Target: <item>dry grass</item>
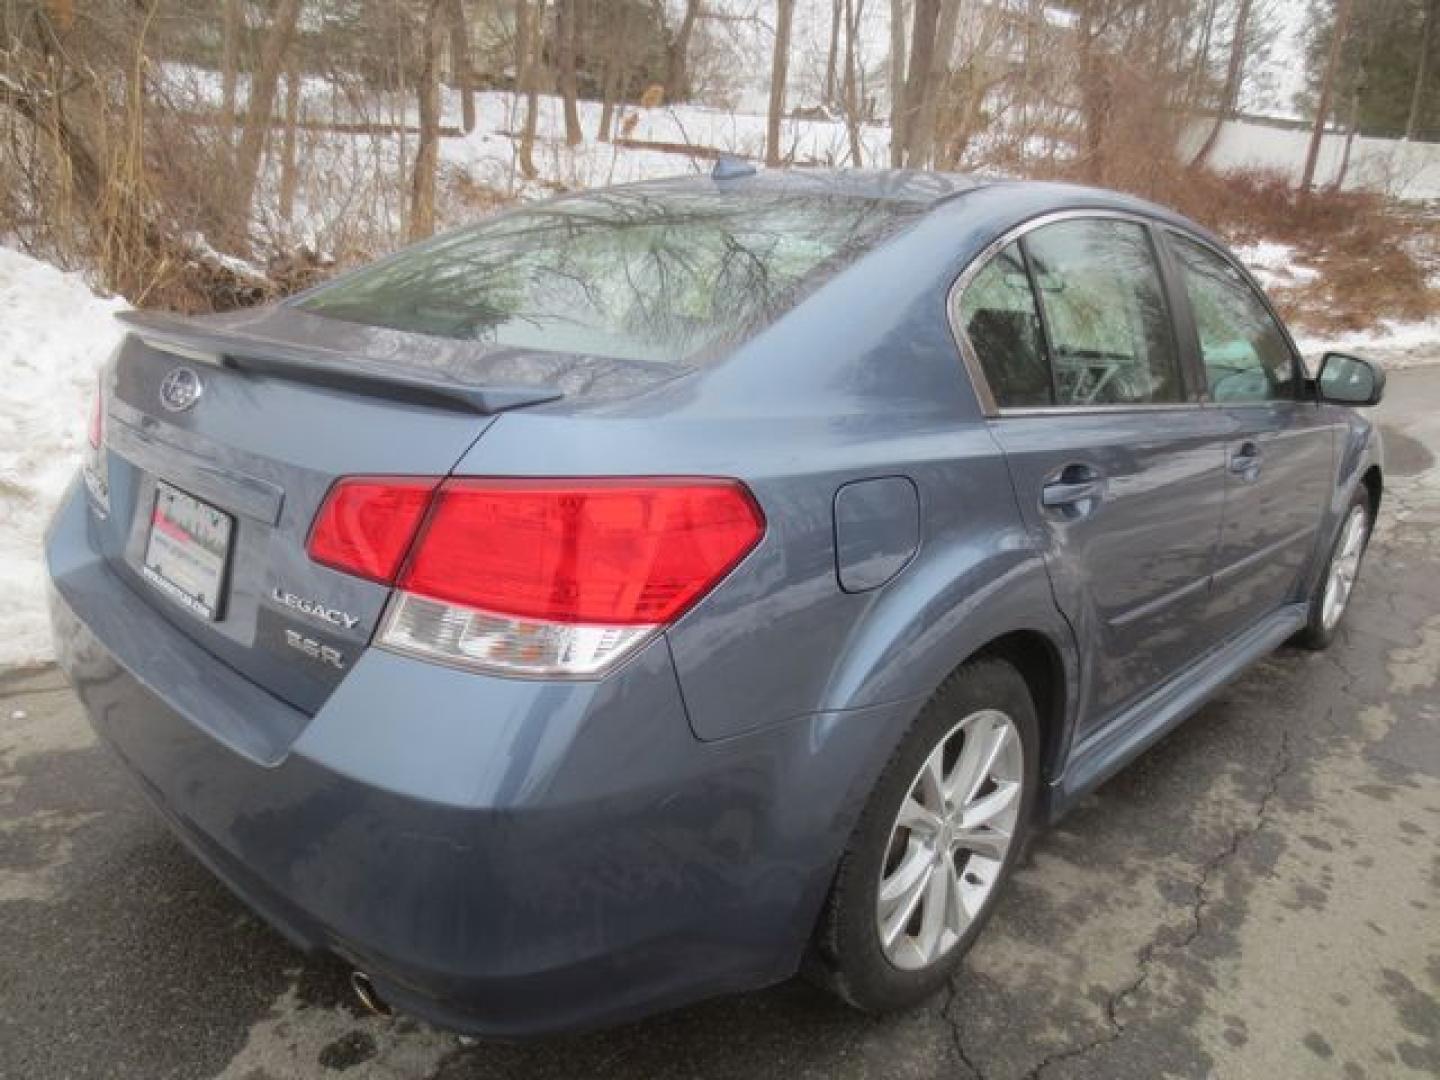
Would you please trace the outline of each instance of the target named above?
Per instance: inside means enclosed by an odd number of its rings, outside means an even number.
[[[1440,267],[1440,226],[1428,215],[1412,212],[1376,194],[1319,190],[1303,198],[1282,175],[1260,171],[1222,173],[1178,167],[1149,174],[1154,184],[1141,194],[1177,209],[1236,245],[1268,240],[1294,246],[1298,264],[1318,272],[1315,279],[1272,289],[1270,294],[1286,319],[1312,333],[1364,332],[1383,320],[1419,320],[1440,314],[1440,289],[1431,283]]]

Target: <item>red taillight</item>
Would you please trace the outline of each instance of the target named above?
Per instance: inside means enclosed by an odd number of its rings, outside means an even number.
[[[329,492],[312,528],[307,550],[311,558],[329,567],[388,584],[392,582],[439,483],[439,478],[348,477],[337,482]]]
[[[669,623],[706,593],[756,545],[764,531],[764,517],[746,489],[736,481],[703,479],[523,480],[451,480],[444,484],[397,584],[408,593],[499,614],[551,623],[608,626],[651,626]]]
[[[363,477],[337,481],[317,516],[308,547],[311,558],[337,569],[399,587],[376,634],[376,643],[393,651],[496,674],[570,678],[599,677],[637,650],[717,584],[762,539],[765,523],[758,505],[739,481],[711,479],[457,480]]]

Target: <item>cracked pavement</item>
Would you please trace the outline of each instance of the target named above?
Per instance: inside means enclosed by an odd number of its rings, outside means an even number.
[[[1390,489],[1341,640],[1323,655],[1283,649],[1250,672],[1034,843],[998,914],[944,995],[917,1011],[881,1019],[856,1016],[800,982],[705,1004],[614,1031],[520,1045],[462,1041],[408,1019],[364,1016],[350,1000],[343,967],[298,954],[245,910],[171,839],[107,751],[97,745],[68,690],[52,668],[0,677],[0,1077],[272,1080],[331,1077],[478,1080],[506,1077],[974,1077],[986,1079],[1440,1076],[1440,466],[1440,366],[1395,372],[1378,417],[1386,428]]]

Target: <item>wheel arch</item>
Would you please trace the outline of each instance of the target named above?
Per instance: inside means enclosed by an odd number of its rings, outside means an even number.
[[[989,642],[961,664],[978,657],[993,657],[1007,662],[1017,670],[1025,682],[1035,706],[1041,742],[1040,776],[1043,785],[1058,775],[1065,741],[1066,713],[1071,698],[1068,694],[1065,664],[1060,651],[1050,637],[1040,631],[1026,628],[1008,632]]]
[[[1383,494],[1383,475],[1381,465],[1372,463],[1364,472],[1361,477],[1361,482],[1367,491],[1372,525],[1377,521]]]
[[[914,569],[884,589],[832,665],[822,710],[846,710],[905,699],[922,705],[960,665],[981,654],[1001,655],[1016,665],[1028,681],[1050,735],[1062,735],[1077,695],[1079,660],[1073,632],[1056,605],[1043,559],[1037,552],[998,547],[985,559],[971,562],[963,549]]]

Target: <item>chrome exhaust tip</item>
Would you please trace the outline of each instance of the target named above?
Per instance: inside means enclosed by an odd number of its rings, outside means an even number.
[[[393,1016],[393,1011],[379,994],[369,976],[362,971],[354,970],[350,977],[351,988],[362,1006],[372,1014],[383,1017]]]

